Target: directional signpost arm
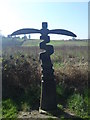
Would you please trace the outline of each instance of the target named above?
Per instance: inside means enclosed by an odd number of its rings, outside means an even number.
[[[76,37],[76,35],[74,33],[67,30],[61,29],[52,29],[54,30],[49,30],[49,34],[58,34],[65,35],[69,36]]]
[[[21,29],[16,31],[11,34],[11,36],[24,34],[36,33],[40,33],[40,30],[36,29],[24,28],[25,29]]]

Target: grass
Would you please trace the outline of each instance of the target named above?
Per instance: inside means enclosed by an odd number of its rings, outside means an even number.
[[[62,41],[56,40],[51,40],[49,44],[51,44],[55,46],[87,46],[88,44],[88,42],[86,41],[66,41],[60,40]]]
[[[62,41],[58,40],[51,40],[50,43],[47,43],[54,46],[87,46],[88,44],[88,42],[86,41],[66,41],[60,40]],[[25,41],[22,46],[39,46],[39,42],[40,44],[41,40],[34,40],[30,39],[32,40]]]
[[[83,96],[78,93],[77,95],[76,93],[71,96],[70,97],[67,102],[67,105],[69,109],[73,112],[76,112],[74,113],[81,117],[84,118],[88,118],[88,104],[85,104],[85,98],[83,98]],[[87,100],[86,102],[88,102]],[[88,97],[88,96],[87,95],[87,97]]]
[[[2,58],[0,58],[0,63],[2,63]]]
[[[32,46],[26,46],[29,45],[27,40],[23,45],[24,46],[19,46],[3,48],[3,57],[2,61],[3,69],[2,68],[3,76],[3,100],[5,100],[11,103],[13,110],[10,108],[11,110],[12,111],[8,112],[7,105],[3,103],[4,108],[4,112],[6,108],[6,114],[9,114],[9,116],[13,116],[11,115],[16,111],[17,114],[20,110],[24,111],[28,111],[34,109],[39,109],[40,91],[41,70],[40,64],[41,64],[39,60],[39,52],[41,51],[34,41],[33,40],[29,42],[34,45]],[[56,86],[57,97],[58,107],[59,108],[63,110],[64,107],[66,107],[71,111],[72,111],[77,115],[81,117],[81,118],[88,117],[87,113],[88,97],[87,93],[87,89],[88,75],[87,77],[88,71],[88,54],[86,41],[58,41],[52,41],[51,43],[56,46],[54,46],[55,52],[51,57],[54,68],[54,70],[57,88]],[[40,43],[39,39],[37,42]],[[56,45],[61,45],[59,46]],[[10,99],[9,101],[7,100]]]
[[[41,40],[36,40],[30,39],[32,40],[25,41],[22,46],[24,47],[27,46],[27,47],[34,46],[34,47],[37,46],[39,47],[39,42],[40,44]]]
[[[58,46],[54,48],[55,50],[54,54],[51,56],[52,61],[55,69],[58,70],[56,69],[60,69],[66,66],[67,65],[74,65],[79,66],[77,65],[82,64],[87,63],[88,59],[88,51],[87,46],[77,47],[79,46],[74,47],[76,46],[72,46],[68,47],[70,46],[64,47],[60,46],[59,48]]]
[[[17,117],[17,108],[15,104],[11,99],[6,99],[8,100],[3,100],[2,103],[2,110],[3,108],[2,113],[2,117],[8,119],[9,118],[16,119]]]

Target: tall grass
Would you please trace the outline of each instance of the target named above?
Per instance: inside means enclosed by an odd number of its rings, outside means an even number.
[[[3,59],[2,63],[3,67],[2,71],[3,75],[3,100],[11,99],[15,104],[18,111],[22,110],[23,111],[29,111],[33,109],[39,109],[40,92],[41,72],[41,68],[39,58],[39,53],[41,50],[37,47],[12,47],[14,48],[9,48],[3,49]],[[85,46],[75,46],[77,47],[71,46],[61,46],[59,47],[55,47],[55,53],[51,56],[52,62],[54,66],[54,72],[56,81],[57,101],[57,102],[60,108],[60,106],[66,107],[72,111],[76,114],[79,113],[79,116],[83,117],[83,113],[85,112],[86,117],[87,115],[87,106],[85,109],[85,105],[86,107],[88,103],[88,98],[87,93],[88,79],[88,60],[87,47]],[[76,107],[74,107],[74,104],[76,104]],[[4,106],[6,106],[5,103]]]

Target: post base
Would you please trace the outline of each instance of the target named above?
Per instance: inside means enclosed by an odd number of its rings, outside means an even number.
[[[48,112],[44,110],[42,110],[39,106],[39,113],[42,114],[48,114]]]

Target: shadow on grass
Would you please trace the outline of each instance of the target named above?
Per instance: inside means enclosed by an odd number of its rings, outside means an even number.
[[[52,111],[47,112],[49,113],[49,114],[58,118],[67,118],[65,119],[71,118],[71,120],[74,118],[75,119],[81,119],[81,118],[75,115],[68,112],[65,112],[65,111],[58,108],[56,109],[58,110]]]

